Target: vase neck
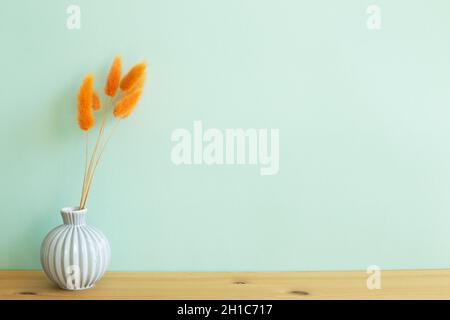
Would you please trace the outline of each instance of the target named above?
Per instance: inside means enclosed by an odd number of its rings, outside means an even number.
[[[80,209],[77,207],[67,207],[60,210],[63,221],[65,225],[86,225],[85,218],[87,210],[86,208],[82,209]]]

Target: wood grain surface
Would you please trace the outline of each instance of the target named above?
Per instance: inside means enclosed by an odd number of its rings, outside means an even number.
[[[265,272],[223,273],[207,272],[179,273],[165,272],[161,273],[153,272],[110,272],[92,289],[81,291],[68,291],[57,288],[47,279],[42,271],[0,271],[0,299],[141,299],[306,299],[450,299],[450,270],[417,270],[415,271],[382,271],[381,276],[381,289],[369,290],[366,283],[369,275],[365,271],[339,272]]]

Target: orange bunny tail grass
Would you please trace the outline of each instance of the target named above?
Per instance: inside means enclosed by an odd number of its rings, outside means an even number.
[[[93,110],[96,111],[100,110],[101,106],[101,104],[98,94],[95,92],[94,91],[93,98]]]
[[[122,65],[120,56],[117,56],[114,60],[111,66],[107,80],[107,82],[105,88],[105,94],[113,98],[116,94],[120,84],[121,72],[121,65]]]
[[[79,126],[82,130],[87,131],[93,127],[95,123],[95,120],[93,112],[93,97],[94,93],[93,88],[93,77],[90,73],[84,80],[80,88],[78,96],[78,122]]]
[[[125,91],[129,91],[129,90],[134,88],[138,82],[139,83],[144,77],[145,79],[146,69],[146,63],[142,63],[135,65],[124,77],[121,81],[120,86],[121,90]]]
[[[121,119],[128,117],[132,112],[136,106],[142,94],[142,88],[139,88],[124,96],[116,105],[114,109],[113,113],[116,118],[123,118]]]
[[[132,87],[126,91],[125,91],[126,93],[130,93],[139,89],[143,89],[145,83],[146,77],[146,73],[142,74],[140,78],[138,78]]]

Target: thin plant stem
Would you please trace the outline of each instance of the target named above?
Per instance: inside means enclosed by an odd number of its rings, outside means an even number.
[[[92,173],[88,182],[86,193],[84,200],[83,207],[85,206],[91,187],[95,174],[98,165],[101,159],[107,145],[117,128],[119,123],[120,123],[120,120],[117,120],[112,129],[110,133],[106,139],[100,150],[99,156],[97,157]]]
[[[82,201],[83,199],[83,195],[85,191],[86,181],[86,177],[88,162],[88,155],[89,135],[87,130],[86,132],[86,139],[85,154],[85,158],[84,173],[83,184],[81,196],[80,201],[79,208],[81,208]]]
[[[85,188],[83,188],[82,199],[82,207],[80,208],[84,208],[84,205],[83,205],[86,192],[87,182],[89,179],[90,174],[93,161],[93,159],[97,151],[99,143],[100,137],[101,139],[101,135],[99,132],[95,146],[92,153],[91,158],[89,162],[89,166],[87,172],[87,174],[85,178],[85,183],[84,181]]]
[[[100,127],[99,132],[94,149],[92,153],[91,158],[89,162],[89,166],[87,171],[87,175],[85,176],[85,180],[84,184],[85,186],[83,189],[81,202],[82,204],[82,208],[84,208],[84,204],[86,199],[86,190],[94,161],[101,139],[102,138],[106,122],[106,116],[109,109],[109,105],[110,105],[114,99],[110,98],[104,110],[102,123]]]

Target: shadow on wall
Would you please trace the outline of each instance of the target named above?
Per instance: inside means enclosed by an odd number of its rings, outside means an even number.
[[[77,173],[82,174],[81,162],[83,158],[84,136],[77,126],[76,107],[76,96],[77,86],[74,81],[63,88],[59,93],[48,98],[41,99],[33,108],[33,114],[22,118],[11,134],[17,147],[9,153],[13,164],[6,178],[9,182],[6,189],[7,197],[12,199],[9,210],[13,215],[9,219],[15,220],[23,227],[15,233],[8,233],[8,245],[2,254],[8,268],[15,269],[34,269],[40,265],[40,246],[43,239],[50,230],[62,223],[59,213],[60,206],[74,200],[79,195],[72,190],[77,189],[82,178]],[[27,205],[31,200],[34,204],[33,212],[27,211]],[[47,176],[54,176],[55,171],[58,177],[57,181],[49,181]],[[73,184],[74,176],[80,178]],[[74,167],[75,162],[80,165]]]
[[[8,269],[36,269],[36,266],[40,266],[40,246],[46,234],[53,228],[61,224],[60,217],[52,206],[50,205],[45,208],[37,209],[38,213],[32,215],[26,214],[29,216],[28,223],[25,223],[20,233],[15,234],[15,238],[10,240],[6,264]],[[49,226],[53,226],[50,229]]]
[[[75,139],[79,141],[81,135],[77,125],[77,99],[76,90],[77,86],[73,84],[63,89],[49,104],[48,111],[49,114],[42,126],[44,135],[42,136],[42,140],[51,148],[57,147],[62,144],[66,144],[71,142]]]

